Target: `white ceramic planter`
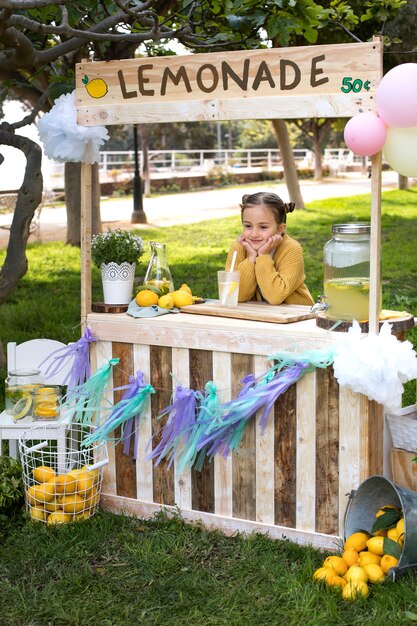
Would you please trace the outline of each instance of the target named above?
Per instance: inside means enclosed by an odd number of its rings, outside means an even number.
[[[135,272],[135,263],[130,264],[126,262],[119,264],[111,262],[111,263],[101,265],[102,278],[104,301],[105,304],[129,304],[132,299],[132,295]]]

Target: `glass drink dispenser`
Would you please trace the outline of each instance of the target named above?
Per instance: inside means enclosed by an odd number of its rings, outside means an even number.
[[[354,319],[359,322],[368,320],[369,314],[370,264],[370,224],[364,223],[333,224],[332,229],[333,238],[324,245],[324,292],[327,308],[325,315],[332,319],[350,321]]]

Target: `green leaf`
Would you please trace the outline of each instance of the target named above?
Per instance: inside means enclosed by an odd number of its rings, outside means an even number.
[[[394,509],[384,507],[383,509],[385,512],[375,520],[371,530],[372,534],[380,530],[389,529],[395,527],[397,523],[402,517],[402,513]]]
[[[396,558],[399,559],[401,555],[402,549],[398,543],[388,538],[384,538],[383,546],[384,554],[387,554]]]
[[[405,611],[404,616],[407,619],[411,621],[417,621],[417,614],[409,611]]]

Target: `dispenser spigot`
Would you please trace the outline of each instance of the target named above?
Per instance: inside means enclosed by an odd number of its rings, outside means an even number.
[[[313,305],[312,306],[310,310],[311,313],[316,313],[319,311],[326,311],[329,307],[329,306],[324,295],[319,295],[317,299],[317,302]]]

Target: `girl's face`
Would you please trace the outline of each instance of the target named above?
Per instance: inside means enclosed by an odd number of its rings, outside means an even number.
[[[276,234],[282,234],[285,232],[286,224],[282,224],[278,225],[272,211],[268,207],[255,205],[244,209],[242,217],[243,233],[245,240],[249,242],[253,249],[257,251],[269,238]]]

